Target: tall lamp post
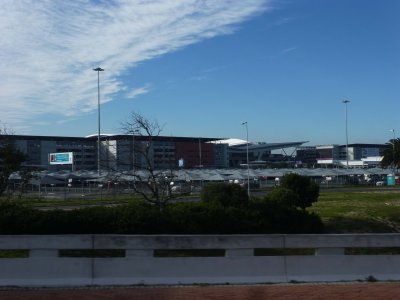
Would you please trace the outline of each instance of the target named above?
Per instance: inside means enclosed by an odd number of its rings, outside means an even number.
[[[97,149],[97,153],[98,159],[97,160],[98,176],[101,176],[100,161],[100,129],[100,92],[99,77],[99,73],[105,70],[99,67],[95,69],[92,69],[98,73],[98,134]]]
[[[248,197],[250,197],[250,180],[249,163],[249,146],[248,129],[248,122],[246,121],[241,124],[246,126],[246,146],[247,164],[247,185]]]
[[[392,157],[393,163],[392,161],[393,167],[393,175],[395,179],[395,140],[396,138],[395,133],[395,129],[392,129],[389,131],[393,132],[393,139],[392,148],[393,146],[392,153]]]
[[[135,134],[139,134],[141,132],[137,129],[132,129],[132,168],[133,180],[133,184],[134,188],[136,187],[135,182],[136,171],[135,164],[136,163],[135,158]]]
[[[139,134],[141,132],[137,129],[132,129],[132,169],[134,174],[135,172],[135,162],[136,164],[135,157],[135,134]]]
[[[200,136],[198,140],[199,144],[199,168],[202,168],[202,151],[201,142],[201,138]]]
[[[347,118],[348,120],[347,113],[347,104],[350,103],[350,100],[344,100],[341,102],[345,104],[345,122],[346,138],[346,166],[347,170],[349,168],[348,153],[348,123]]]

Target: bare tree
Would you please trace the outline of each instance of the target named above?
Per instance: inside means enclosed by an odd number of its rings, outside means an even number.
[[[158,206],[162,211],[169,200],[177,196],[172,191],[172,184],[174,177],[175,159],[169,161],[169,169],[156,169],[154,157],[153,153],[154,149],[154,138],[161,134],[163,127],[156,121],[150,120],[138,113],[132,112],[126,121],[121,122],[121,130],[126,134],[130,134],[141,138],[134,144],[133,152],[137,155],[139,159],[133,158],[132,166],[133,166],[132,174],[134,177],[134,181],[138,183],[133,185],[134,191],[142,195],[145,200]]]

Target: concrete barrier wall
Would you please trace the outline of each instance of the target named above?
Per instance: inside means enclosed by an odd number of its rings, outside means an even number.
[[[157,235],[151,236],[129,235],[71,235],[27,236],[0,236],[0,250],[15,250],[20,249],[29,250],[29,256],[22,258],[0,258],[0,286],[61,286],[110,285],[162,284],[242,283],[337,281],[346,281],[365,280],[373,278],[380,280],[400,280],[400,255],[345,255],[344,248],[362,248],[400,247],[400,234],[360,234],[338,235],[281,235]],[[125,255],[121,257],[61,257],[59,251],[67,249],[113,249],[124,250]],[[224,255],[215,257],[159,257],[154,255],[154,250],[182,250],[221,249]],[[254,249],[270,249],[315,249],[314,255],[296,255],[254,256]]]

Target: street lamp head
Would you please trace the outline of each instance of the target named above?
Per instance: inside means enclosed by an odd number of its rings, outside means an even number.
[[[246,125],[247,123],[247,121],[245,121],[240,124],[242,125]]]
[[[99,67],[95,69],[92,70],[99,72],[99,71],[103,71],[105,70]]]
[[[345,104],[350,103],[350,100],[344,100],[341,102]]]
[[[395,129],[390,129],[389,131],[393,133],[393,138],[395,141],[396,137]]]

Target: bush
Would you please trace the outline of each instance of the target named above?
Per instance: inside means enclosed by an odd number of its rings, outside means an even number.
[[[295,206],[304,209],[311,206],[315,202],[318,200],[319,194],[319,185],[318,185],[311,181],[309,177],[303,176],[296,174],[287,174],[282,177],[280,185],[282,188],[286,188],[291,190],[298,195]]]
[[[41,212],[36,210],[11,201],[6,200],[0,202],[0,234],[27,234],[34,233],[35,229],[39,226],[38,222]]]
[[[204,187],[200,195],[201,200],[207,203],[216,205],[220,205],[223,207],[245,207],[248,203],[248,196],[246,190],[238,184],[216,183],[211,183]]]
[[[116,229],[115,233],[128,234],[148,234],[165,233],[166,228],[164,220],[167,214],[160,211],[159,206],[153,205],[147,202],[141,201],[136,201],[127,205],[116,207],[117,220]]]
[[[297,194],[292,190],[287,188],[281,187],[276,187],[270,192],[269,192],[267,196],[267,200],[274,202],[277,206],[280,206],[288,208],[295,207],[299,203],[300,199],[299,200],[299,195]]]
[[[267,197],[256,199],[251,203],[252,210],[258,213],[257,218],[252,221],[257,225],[254,233],[285,233],[289,234],[300,233],[324,233],[324,226],[322,221],[319,216],[304,210],[299,210],[294,207],[286,207],[278,201],[272,201]]]
[[[278,201],[272,201],[267,197],[263,199],[254,199],[245,206],[238,207],[217,205],[213,202],[174,203],[169,205],[161,212],[157,206],[140,201],[133,202],[126,205],[114,207],[92,207],[68,211],[62,210],[54,210],[42,211],[22,205],[10,202],[0,202],[0,234],[235,234],[266,233],[321,233],[323,226],[319,217],[297,209],[293,207],[287,207]]]

